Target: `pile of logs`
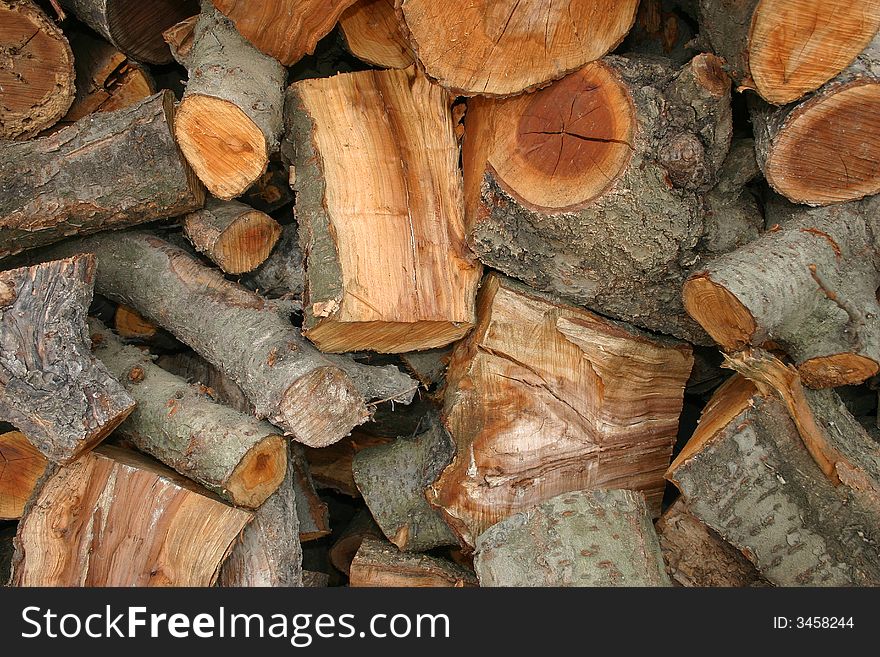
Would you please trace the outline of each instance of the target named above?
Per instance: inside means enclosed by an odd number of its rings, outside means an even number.
[[[14,586],[880,586],[880,125],[880,0],[478,0],[451,7],[435,0],[138,0],[0,0],[0,578]]]

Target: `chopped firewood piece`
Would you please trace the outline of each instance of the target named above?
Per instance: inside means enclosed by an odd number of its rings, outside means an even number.
[[[375,522],[367,509],[361,509],[352,519],[330,549],[328,555],[333,566],[342,573],[349,574],[352,562],[362,543],[367,538],[372,538],[384,541],[383,533]]]
[[[387,444],[392,441],[392,438],[374,436],[355,429],[351,435],[334,444],[321,448],[314,448],[304,447],[304,453],[307,460],[311,475],[317,487],[336,491],[356,498],[361,496],[354,479],[352,468],[353,459],[358,452],[366,448]]]
[[[20,518],[37,482],[45,471],[48,461],[30,442],[24,434],[16,431],[0,434],[0,520],[14,520]],[[5,582],[0,576],[0,586]]]
[[[299,527],[299,541],[304,542],[316,540],[330,534],[329,511],[327,504],[319,497],[301,446],[293,444],[292,449],[292,458],[289,464],[293,469],[295,495],[294,495]]]
[[[473,573],[455,563],[437,557],[401,552],[394,545],[383,540],[365,537],[351,565],[350,574],[350,587],[468,587],[479,586]]]
[[[414,63],[414,55],[395,11],[394,0],[359,0],[341,15],[339,25],[345,37],[347,48],[358,58],[370,64],[386,68],[406,68]]]

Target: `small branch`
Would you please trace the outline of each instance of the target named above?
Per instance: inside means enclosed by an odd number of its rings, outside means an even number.
[[[863,350],[862,333],[861,329],[865,327],[865,317],[857,307],[838,292],[836,293],[832,291],[826,281],[818,271],[815,263],[808,266],[812,277],[825,296],[848,315],[850,327],[855,340],[855,346],[857,350]]]

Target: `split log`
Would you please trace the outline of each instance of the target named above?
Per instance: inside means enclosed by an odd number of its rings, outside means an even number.
[[[477,539],[474,563],[481,587],[533,587],[550,586],[573,587],[607,586],[654,587],[670,585],[657,537],[643,495],[629,490],[598,490],[566,493],[499,522],[482,533]]]
[[[709,247],[714,206],[725,206],[725,234],[741,240],[751,237],[761,217],[752,198],[741,195],[744,158],[740,153],[733,167],[723,168],[731,137],[730,83],[714,55],[700,55],[678,71],[665,59],[638,57],[607,57],[535,93],[502,100],[477,98],[469,101],[463,147],[465,202],[470,246],[483,262],[538,289],[554,293],[612,317],[700,344],[709,340],[682,308],[681,284]]]
[[[172,58],[167,45],[162,38],[163,31],[186,18],[198,12],[198,0],[140,0],[136,2],[129,0],[59,0],[61,5],[73,12],[78,18],[106,39],[122,52],[136,60],[152,64],[165,64],[171,62]]]
[[[299,541],[304,542],[316,540],[330,534],[329,511],[327,504],[319,497],[301,446],[292,444],[292,458],[289,465],[293,470],[295,493],[295,502],[299,528]]]
[[[50,460],[64,463],[75,459],[98,444],[132,411],[135,402],[122,386],[91,353],[86,324],[86,314],[92,299],[95,264],[94,256],[80,256],[29,267],[0,272],[0,416],[20,429],[40,452]]]
[[[274,0],[258,3],[246,0],[213,0],[214,6],[231,20],[242,35],[264,53],[273,57],[286,66],[294,64],[305,55],[314,53],[318,41],[333,29],[343,11],[353,4],[356,0]]]
[[[0,86],[4,98],[0,106],[0,139],[28,138],[53,125],[66,113],[74,98],[74,59],[69,43],[60,29],[31,0],[1,0],[0,5]]]
[[[430,77],[460,95],[509,96],[536,89],[603,56],[618,46],[634,23],[639,0],[574,0],[556,5],[539,0],[508,2],[478,0],[457,8],[454,20],[450,20],[448,5],[430,0],[402,0],[397,3],[416,56]]]
[[[274,493],[270,495],[255,513],[253,521],[244,528],[240,538],[221,567],[218,583],[221,587],[302,587],[302,550],[299,538],[300,530],[296,506],[294,479],[294,466],[291,462],[290,446],[285,444],[282,450],[287,461],[284,480]]]
[[[771,229],[749,244],[709,262],[686,281],[683,294],[685,308],[723,348],[733,351],[771,341],[792,356],[806,385],[816,388],[860,383],[880,371],[880,305],[875,295],[880,283],[880,223],[880,196],[856,202],[815,209],[794,206],[780,199],[770,199],[765,205],[766,220]]]
[[[779,105],[789,103],[816,89],[839,73],[866,47],[880,27],[880,0],[837,0],[833,2],[812,0],[700,0],[700,27],[710,41],[716,53],[725,59],[729,69],[740,87],[755,90],[769,102]]]
[[[374,66],[403,69],[414,63],[414,55],[396,13],[394,0],[358,0],[355,4],[344,11],[339,20],[339,25],[345,38],[346,44],[351,53],[360,59]]]
[[[828,469],[805,431],[801,435],[784,402],[761,393],[747,380],[737,375],[720,387],[705,410],[696,433],[670,467],[667,477],[681,490],[690,512],[745,554],[767,580],[781,586],[876,586],[880,581],[880,549],[872,538],[880,533],[880,445],[871,440],[831,390],[805,391],[804,403],[799,409],[799,422],[811,424],[822,442],[838,455]]]
[[[0,188],[5,189],[0,201],[0,258],[31,248],[55,242],[73,234],[82,235],[102,230],[115,229],[179,215],[200,208],[204,201],[204,191],[180,155],[171,133],[174,111],[174,95],[166,90],[128,108],[89,116],[62,130],[37,140],[0,144]]]
[[[402,552],[388,542],[367,537],[361,545],[351,565],[350,574],[350,587],[471,587],[478,586],[476,578],[473,574],[457,564],[437,557]]]
[[[322,448],[304,448],[304,454],[308,463],[308,467],[315,484],[319,488],[330,489],[349,496],[357,498],[361,496],[354,479],[352,468],[354,456],[363,449],[375,446],[384,445],[391,442],[391,438],[374,436],[355,430],[352,434],[333,444]]]
[[[674,584],[687,587],[747,587],[768,585],[755,568],[741,553],[726,542],[713,530],[694,517],[688,510],[680,497],[664,513],[656,524],[660,545],[666,564],[667,571]]]
[[[95,112],[107,112],[125,108],[143,100],[156,93],[154,82],[146,68],[129,59],[112,45],[83,31],[70,33],[69,40],[75,59],[76,81],[76,94],[72,105],[57,126],[63,127]]]
[[[664,489],[663,474],[670,460],[682,408],[684,387],[693,362],[689,345],[648,335],[628,326],[561,303],[493,273],[483,282],[478,299],[478,323],[473,333],[456,348],[448,370],[442,420],[457,446],[454,460],[427,491],[429,502],[438,507],[464,544],[472,546],[479,533],[505,517],[566,492],[591,488],[624,488],[643,491],[657,516]]]
[[[294,223],[281,226],[281,234],[275,248],[262,265],[252,272],[242,277],[240,281],[244,286],[258,292],[263,296],[302,302],[305,275],[303,257],[299,244],[298,226]]]
[[[204,208],[186,216],[183,223],[186,236],[197,250],[205,255],[227,274],[239,274],[252,271],[266,260],[280,237],[281,227],[273,218],[238,201],[223,201],[209,197]]]
[[[427,430],[413,438],[401,437],[390,443],[364,449],[355,454],[352,466],[354,479],[372,515],[387,538],[400,550],[422,552],[438,547],[458,544],[457,538],[438,511],[430,506],[425,493],[427,488],[449,464],[456,450],[448,434],[438,421],[431,419],[426,424]]]
[[[412,68],[405,70],[367,71],[294,83],[289,89],[286,116],[294,148],[296,208],[306,265],[304,334],[324,352],[368,350],[395,353],[442,346],[460,338],[472,327],[474,295],[481,269],[465,245],[461,183],[448,94]]]
[[[272,425],[212,401],[185,380],[168,372],[152,362],[152,357],[135,347],[125,345],[97,320],[91,320],[90,328],[96,355],[114,376],[121,381],[137,403],[136,408],[117,429],[117,434],[131,442],[136,448],[151,455],[183,475],[201,484],[219,496],[238,506],[257,509],[278,488],[285,476],[287,456],[286,441]]]
[[[179,64],[188,69],[189,67],[189,58],[192,50],[195,28],[200,16],[196,14],[185,19],[175,24],[163,31],[162,35],[163,39],[169,46],[172,56]]]
[[[334,568],[349,576],[352,562],[365,539],[377,539],[384,543],[385,539],[381,530],[375,522],[367,509],[361,509],[352,519],[332,546],[328,553],[329,559]]]
[[[816,206],[849,201],[880,193],[880,141],[877,136],[880,125],[876,110],[880,97],[880,32],[869,46],[840,74],[798,103],[779,108],[758,101],[751,103],[751,115],[756,141],[758,160],[768,182],[774,189],[794,202]],[[876,13],[880,18],[880,1],[872,0]]]
[[[16,431],[0,434],[0,520],[14,520],[20,518],[35,486],[47,467],[48,461],[30,442],[24,434]],[[0,577],[0,586],[6,580]]]
[[[226,200],[239,196],[266,172],[270,155],[278,149],[282,126],[283,95],[287,72],[277,61],[259,52],[240,35],[229,21],[213,9],[209,0],[202,0],[203,11],[194,29],[192,46],[187,59],[189,75],[186,91],[180,104],[174,126],[175,135],[182,151],[195,172],[214,196]]]
[[[29,504],[18,528],[12,578],[13,586],[212,586],[216,580],[221,563],[235,538],[252,518],[251,513],[225,504],[200,487],[145,456],[113,446],[103,446],[48,476]]]
[[[98,255],[97,284],[99,292],[116,301],[128,303],[148,319],[164,327],[235,381],[254,405],[257,417],[266,418],[299,441],[312,446],[332,444],[369,418],[365,403],[349,376],[312,347],[289,321],[283,308],[225,279],[220,271],[205,266],[184,251],[148,233],[134,231],[123,233],[107,233],[65,243],[54,248],[56,252],[90,252]]]

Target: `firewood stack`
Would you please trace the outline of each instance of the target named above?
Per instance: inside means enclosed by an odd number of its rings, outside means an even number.
[[[880,452],[876,393],[880,376],[880,0],[614,0],[437,2],[433,0],[139,0],[0,0],[0,571],[15,586],[796,586],[880,585]]]

